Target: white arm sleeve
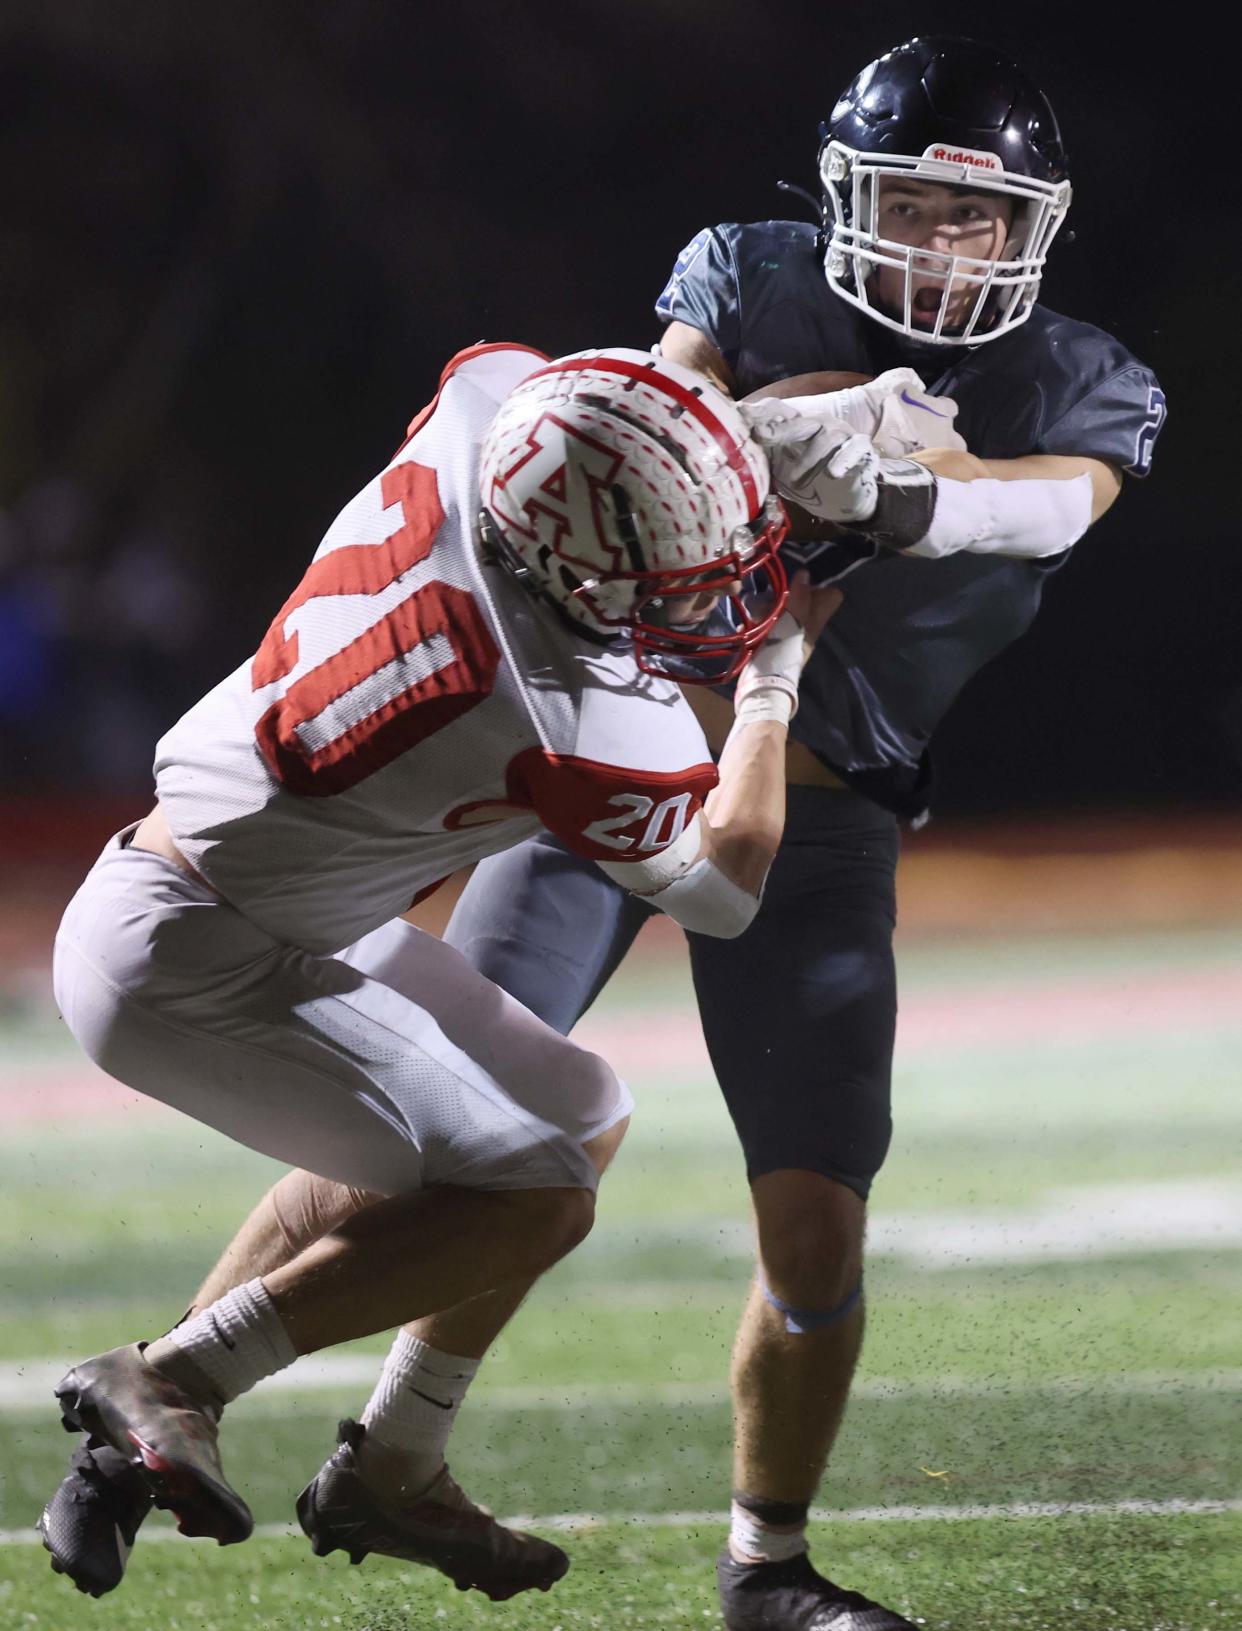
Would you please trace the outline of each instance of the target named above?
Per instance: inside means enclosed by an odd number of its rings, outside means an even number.
[[[596,862],[610,879],[649,900],[687,930],[719,938],[735,938],[747,928],[759,909],[760,900],[728,878],[709,857],[697,858],[701,843],[700,818],[698,814],[674,843],[647,860],[627,863]]]
[[[989,478],[963,482],[943,477],[937,478],[935,510],[929,532],[902,552],[913,556],[937,559],[963,551],[1028,558],[1056,555],[1071,547],[1089,528],[1092,516],[1093,488],[1091,475],[1085,473],[1074,478],[1001,481]]]

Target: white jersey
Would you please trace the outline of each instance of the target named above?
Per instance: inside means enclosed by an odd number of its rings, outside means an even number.
[[[394,460],[342,511],[254,656],[203,698],[158,743],[155,767],[158,796],[179,849],[220,895],[270,934],[312,952],[335,952],[398,915],[452,872],[548,827],[579,853],[597,860],[643,860],[675,841],[717,779],[698,721],[674,683],[640,673],[631,652],[590,643],[481,554],[476,528],[479,447],[501,400],[547,358],[519,346],[481,346],[455,357]]]

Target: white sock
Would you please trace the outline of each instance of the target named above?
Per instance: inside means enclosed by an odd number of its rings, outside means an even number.
[[[399,1466],[399,1482],[405,1494],[417,1493],[432,1482],[444,1464],[444,1452],[460,1405],[480,1365],[480,1360],[448,1354],[402,1331],[397,1336],[361,1420],[367,1431],[359,1468],[369,1483],[375,1474],[382,1483],[391,1484]]]
[[[252,1388],[258,1381],[290,1365],[298,1357],[261,1279],[257,1278],[233,1290],[168,1333],[164,1340],[178,1347],[208,1379],[225,1404]]]
[[[764,1524],[751,1512],[734,1500],[731,1505],[731,1522],[729,1540],[729,1549],[736,1562],[782,1562],[808,1551],[805,1523],[798,1526],[783,1526],[775,1529]]]

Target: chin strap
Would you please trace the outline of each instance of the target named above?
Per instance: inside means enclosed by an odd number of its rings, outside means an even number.
[[[811,209],[814,223],[819,230],[820,238],[824,238],[828,213],[826,201],[822,197],[818,199],[807,189],[796,183],[790,183],[782,179],[776,182],[777,189],[785,193],[793,195],[804,201]]]

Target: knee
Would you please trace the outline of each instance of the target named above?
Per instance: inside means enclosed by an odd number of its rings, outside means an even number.
[[[565,1256],[584,1240],[593,1226],[595,1214],[595,1195],[590,1189],[564,1187],[509,1192],[507,1197],[511,1228],[519,1244],[519,1255],[525,1259],[524,1267],[531,1273],[543,1272]]]
[[[762,1267],[769,1286],[782,1298],[805,1308],[828,1308],[840,1302],[857,1284],[861,1274],[865,1208],[863,1198],[842,1183],[816,1173],[791,1169],[763,1175],[752,1184]]]
[[[583,1242],[592,1230],[595,1219],[595,1195],[593,1191],[582,1189],[570,1189],[562,1191],[558,1211],[556,1260],[566,1255]]]

